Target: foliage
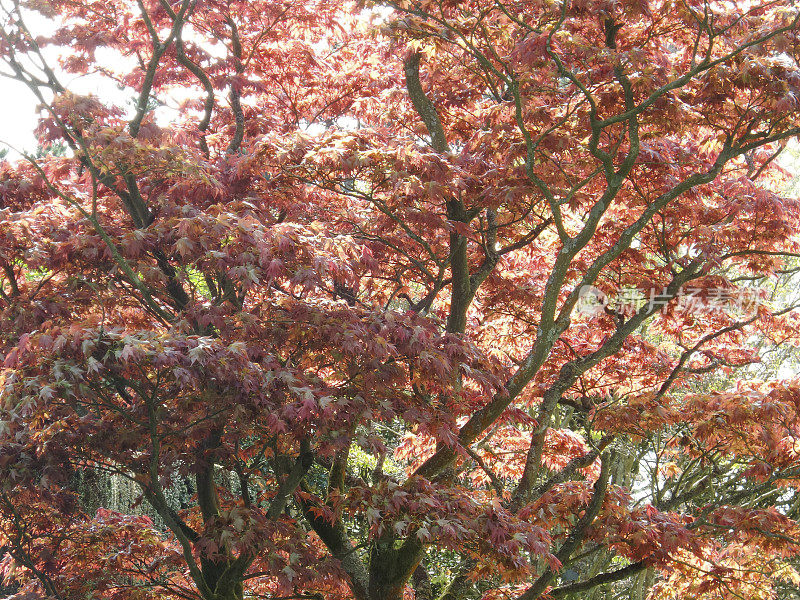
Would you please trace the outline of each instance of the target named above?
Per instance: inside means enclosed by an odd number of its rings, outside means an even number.
[[[218,0],[1,0],[3,74],[25,83],[42,106],[38,143],[54,150],[0,165],[0,525],[1,573],[22,598],[190,599],[317,598],[363,600],[582,597],[636,583],[641,597],[768,598],[799,578],[794,566],[800,546],[800,386],[792,380],[736,381],[771,348],[794,348],[799,342],[795,306],[765,292],[794,273],[800,215],[798,200],[779,193],[789,176],[774,158],[799,132],[798,8],[790,0],[710,2],[510,1],[277,2]],[[85,473],[107,473],[137,486],[144,511],[87,510],[74,483]],[[61,73],[93,74],[134,94],[133,108],[74,93],[61,83]],[[52,33],[38,36],[26,23],[37,13],[53,23]],[[584,310],[588,292],[607,301],[598,310]],[[161,110],[177,98],[183,103],[170,118]]]

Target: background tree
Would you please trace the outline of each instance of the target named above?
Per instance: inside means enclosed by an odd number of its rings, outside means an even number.
[[[730,372],[760,360],[759,347],[797,344],[796,307],[771,301],[755,282],[786,275],[797,255],[798,203],[776,192],[787,177],[774,159],[798,129],[798,10],[792,2],[422,2],[348,3],[310,2],[2,0],[2,74],[25,83],[42,106],[39,142],[68,145],[69,151],[1,165],[2,399],[0,410],[0,543],[6,580],[20,584],[19,596],[131,598],[354,598],[358,600],[571,597],[630,595],[767,598],[797,578],[800,391],[793,381],[730,381]],[[129,480],[158,523],[136,511],[90,510],[75,481],[91,471]],[[92,73],[136,93],[133,110],[73,93],[61,83],[63,72]],[[56,32],[40,37],[27,23],[34,12],[51,19]],[[589,297],[606,298],[599,310],[586,310]]]

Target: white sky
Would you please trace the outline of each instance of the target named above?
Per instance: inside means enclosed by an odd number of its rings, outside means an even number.
[[[9,145],[23,151],[35,151],[37,143],[33,132],[37,124],[38,114],[38,100],[30,89],[21,82],[3,77],[0,81],[0,147]],[[94,94],[105,100],[124,102],[126,95],[114,85],[96,76],[77,76],[69,74],[59,73],[59,77],[63,85],[69,90],[79,94]]]
[[[21,82],[4,77],[0,77],[0,149],[7,144],[24,151],[33,151],[36,147],[36,142],[33,131],[37,123],[37,100],[31,91]],[[25,15],[26,23],[34,35],[47,34],[54,29],[54,21],[45,18],[38,13],[30,13],[26,11]],[[7,70],[4,66],[3,71]]]
[[[31,90],[21,82],[0,76],[0,148],[9,145],[22,151],[35,151],[37,143],[33,132],[37,124],[38,110],[38,101]],[[135,95],[132,90],[122,90],[106,77],[97,74],[81,75],[67,73],[58,68],[58,55],[69,51],[65,48],[59,49],[50,47],[42,49],[49,67],[53,69],[64,87],[78,95],[94,94],[104,101],[124,109],[134,107],[129,102]],[[36,35],[47,35],[56,30],[56,22],[34,12],[24,11],[26,25]],[[112,51],[98,47],[96,54],[99,62],[107,67],[114,67],[114,61],[118,62],[121,71],[135,64],[132,58],[127,59]],[[38,74],[38,68],[31,71]]]
[[[35,150],[36,142],[32,132],[36,125],[36,101],[32,93],[22,83],[4,78],[0,82],[0,145],[8,144],[26,150]]]

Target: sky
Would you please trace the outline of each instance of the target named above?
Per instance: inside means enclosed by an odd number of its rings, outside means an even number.
[[[0,148],[8,146],[27,152],[35,151],[37,144],[34,133],[37,123],[38,111],[38,101],[33,92],[20,82],[6,77],[0,77]],[[58,55],[67,52],[66,48],[57,49],[52,47],[42,49],[49,67],[53,69],[62,85],[70,91],[80,95],[94,94],[106,102],[122,108],[131,107],[130,101],[134,94],[132,90],[123,90],[106,77],[97,74],[79,75],[67,73],[58,67]],[[56,30],[57,22],[33,11],[23,11],[27,27],[36,35],[48,35]],[[116,52],[98,47],[95,55],[104,66],[117,67],[123,72],[134,64],[134,58],[125,59]],[[157,109],[156,118],[170,118],[158,112],[169,112],[169,108]],[[177,105],[179,100],[170,96],[166,99]],[[213,54],[215,50],[214,46],[204,48]],[[191,38],[192,34],[189,29],[184,37]],[[2,65],[2,72],[8,70]],[[11,158],[16,153],[12,151]]]
[[[21,82],[5,77],[0,77],[0,149],[7,144],[24,151],[33,151],[36,147],[36,142],[33,132],[37,123],[37,100],[31,91]],[[26,24],[33,33],[45,35],[53,30],[54,25],[53,21],[47,19],[37,13],[29,13],[25,12]]]
[[[21,82],[3,77],[0,81],[0,148],[7,145],[22,151],[31,152],[36,149],[37,143],[34,134],[39,113],[37,100],[32,91]],[[78,76],[56,71],[62,84],[69,90],[78,94],[93,94],[110,103],[119,106],[125,106],[130,95],[121,90],[114,84],[97,75]]]
[[[0,143],[9,144],[27,150],[33,150],[36,144],[33,134],[33,130],[36,125],[36,101],[32,94],[22,83],[4,78],[0,82]]]

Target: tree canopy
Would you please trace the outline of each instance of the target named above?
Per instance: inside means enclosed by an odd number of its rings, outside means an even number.
[[[39,106],[38,143],[58,149],[0,163],[0,575],[22,598],[428,600],[650,597],[715,599],[787,597],[800,579],[800,383],[768,367],[756,381],[754,366],[799,344],[798,314],[788,293],[800,258],[798,199],[783,193],[790,176],[776,159],[800,132],[799,10],[791,0],[401,0],[384,2],[183,0],[0,0],[0,74],[24,83]],[[136,490],[137,506],[90,509],[75,481],[86,472],[124,480]],[[85,74],[132,97],[128,105],[72,91],[70,81]]]

